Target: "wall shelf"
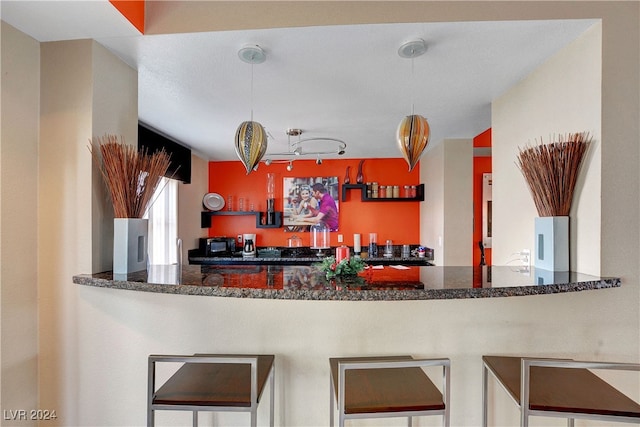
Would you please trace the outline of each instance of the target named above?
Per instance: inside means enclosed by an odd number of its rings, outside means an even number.
[[[211,226],[213,216],[249,216],[247,215],[255,216],[256,220],[256,228],[280,228],[282,225],[282,212],[275,212],[275,224],[272,225],[262,224],[262,220],[266,214],[265,212],[248,211],[203,211],[201,214],[201,228],[210,228]]]
[[[342,184],[342,192],[341,201],[345,202],[347,198],[347,191],[354,190],[360,190],[361,194],[361,202],[405,202],[424,201],[424,184],[416,185],[416,197],[404,198],[388,198],[384,197],[374,198],[367,197],[367,191],[366,184]]]

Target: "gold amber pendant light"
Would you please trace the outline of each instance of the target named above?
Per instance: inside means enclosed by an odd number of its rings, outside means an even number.
[[[412,171],[429,143],[430,129],[427,119],[423,116],[414,114],[414,104],[412,101],[412,108],[411,115],[405,117],[398,126],[396,135],[398,146],[409,166],[409,171]],[[404,58],[408,58],[412,60],[412,80],[413,78],[413,59],[425,53],[427,48],[424,40],[420,39],[403,44],[399,49],[398,54]]]
[[[258,46],[249,46],[239,50],[238,55],[242,61],[251,64],[251,120],[242,122],[237,129],[235,137],[235,150],[240,160],[245,166],[247,175],[253,170],[257,169],[258,164],[266,152],[268,143],[266,131],[261,124],[253,120],[253,65],[263,63],[266,59],[266,53]]]

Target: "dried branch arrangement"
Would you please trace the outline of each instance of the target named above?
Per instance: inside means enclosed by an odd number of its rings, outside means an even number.
[[[560,135],[556,141],[546,144],[540,143],[534,147],[529,146],[519,150],[519,154],[517,158],[517,165],[524,176],[534,200],[539,216],[543,217],[554,216],[569,216],[573,195],[583,158],[591,141],[591,137],[586,133],[572,133],[564,136]]]
[[[115,218],[142,218],[151,203],[151,199],[161,179],[165,174],[169,166],[170,156],[164,150],[151,154],[144,152],[139,152],[136,146],[125,144],[124,139],[108,134],[102,137],[93,137],[90,149],[94,160],[99,167],[106,183],[112,200]],[[102,162],[98,155],[98,150],[102,159]]]

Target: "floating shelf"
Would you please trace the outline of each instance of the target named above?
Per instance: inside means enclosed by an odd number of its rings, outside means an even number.
[[[388,198],[384,197],[374,198],[367,197],[367,191],[366,184],[342,184],[342,194],[341,201],[345,202],[347,198],[347,191],[354,190],[360,190],[361,194],[361,202],[405,202],[424,201],[424,184],[416,185],[416,197],[405,198]]]
[[[203,211],[201,214],[201,228],[211,228],[212,216],[255,216],[256,220],[256,228],[280,228],[282,225],[282,212],[275,212],[275,224],[271,225],[262,224],[262,220],[266,213],[265,212],[247,211]]]

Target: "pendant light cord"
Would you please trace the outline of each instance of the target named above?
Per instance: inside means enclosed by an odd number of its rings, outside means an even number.
[[[253,121],[253,96],[254,76],[254,65],[252,62],[251,67],[251,75],[250,94],[250,102],[251,112],[250,116],[252,123]]]
[[[411,115],[414,115],[415,97],[415,88],[412,88],[411,93]],[[415,59],[413,55],[412,54],[411,63],[411,75],[412,85],[415,85],[414,61]]]

